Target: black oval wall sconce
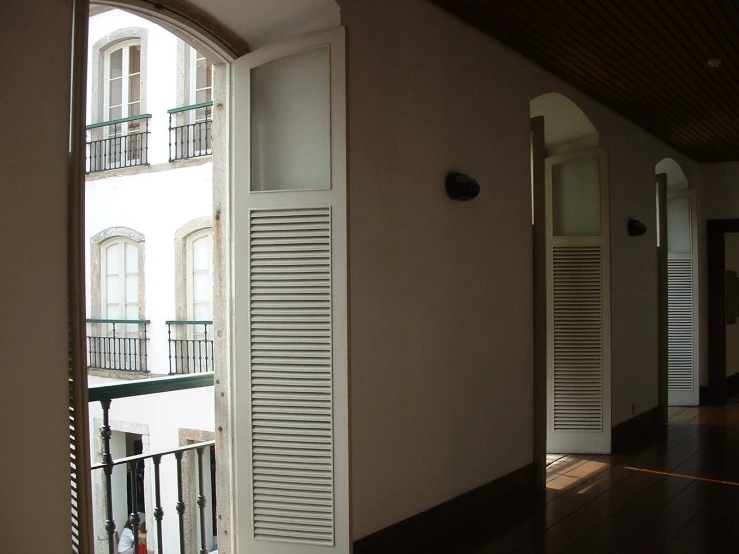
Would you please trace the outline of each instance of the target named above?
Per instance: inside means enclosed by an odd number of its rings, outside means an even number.
[[[456,172],[450,172],[446,178],[446,190],[449,197],[454,200],[467,201],[475,198],[480,193],[480,185],[476,180],[464,174]]]
[[[641,236],[645,234],[647,230],[647,226],[642,222],[633,218],[629,218],[627,228],[629,236]]]

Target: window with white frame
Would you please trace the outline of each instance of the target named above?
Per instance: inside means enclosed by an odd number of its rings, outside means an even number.
[[[142,115],[142,51],[140,39],[132,39],[118,43],[105,52],[104,79],[105,117],[108,122]],[[107,136],[126,137],[108,143],[110,151],[108,154],[109,168],[128,165],[139,160],[144,154],[144,141],[141,120],[118,122],[107,127]]]
[[[103,315],[105,319],[131,320],[139,320],[139,244],[122,237],[116,237],[101,244],[101,266],[102,272],[101,287],[102,285],[101,296],[103,308]]]
[[[206,59],[204,55],[194,49],[191,49],[190,56],[191,63],[190,72],[190,100],[192,104],[198,104],[213,101],[213,66],[211,62]],[[195,122],[203,121],[209,118],[212,111],[210,108],[200,108],[195,111]]]
[[[186,240],[187,264],[187,316],[190,323],[187,330],[187,337],[189,345],[187,354],[190,371],[200,372],[212,370],[212,343],[213,339],[211,323],[203,323],[212,321],[212,300],[213,278],[212,249],[212,229],[207,228],[189,235]]]

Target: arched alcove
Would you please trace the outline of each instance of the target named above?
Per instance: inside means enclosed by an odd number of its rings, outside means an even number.
[[[545,146],[548,155],[579,149],[599,146],[599,135],[597,130],[586,114],[572,101],[564,95],[557,93],[547,93],[530,100],[530,117],[544,116],[545,120]]]
[[[665,174],[667,177],[667,190],[670,192],[690,189],[690,184],[681,166],[672,158],[665,158],[656,164],[655,169],[655,174]]]

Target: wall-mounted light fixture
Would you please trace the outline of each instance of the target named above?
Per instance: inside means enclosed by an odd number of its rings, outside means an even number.
[[[446,178],[446,190],[449,197],[454,200],[467,201],[475,198],[480,193],[480,185],[476,180],[464,174],[456,172],[450,172]]]
[[[629,218],[627,228],[629,236],[640,236],[645,234],[647,230],[647,226],[642,222],[633,218]]]

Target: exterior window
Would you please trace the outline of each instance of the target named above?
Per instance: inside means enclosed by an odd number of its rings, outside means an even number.
[[[139,255],[137,243],[121,238],[116,238],[104,243],[102,250],[102,294],[104,314],[104,319],[139,320],[139,305],[138,301],[139,277],[138,259]]]
[[[213,65],[202,54],[193,49],[190,57],[192,61],[192,65],[190,73],[191,77],[191,93],[190,97],[193,104],[199,104],[212,101],[213,83]],[[204,121],[209,118],[210,113],[210,109],[205,108],[201,108],[195,111],[195,122]]]
[[[208,321],[212,319],[212,291],[213,285],[212,262],[212,229],[206,229],[189,236],[187,242],[187,272],[188,283],[187,287],[188,319],[192,321]]]
[[[108,51],[106,55],[105,71],[106,89],[106,110],[107,120],[110,121],[141,114],[141,45],[139,40],[130,40],[119,44],[114,48]]]

